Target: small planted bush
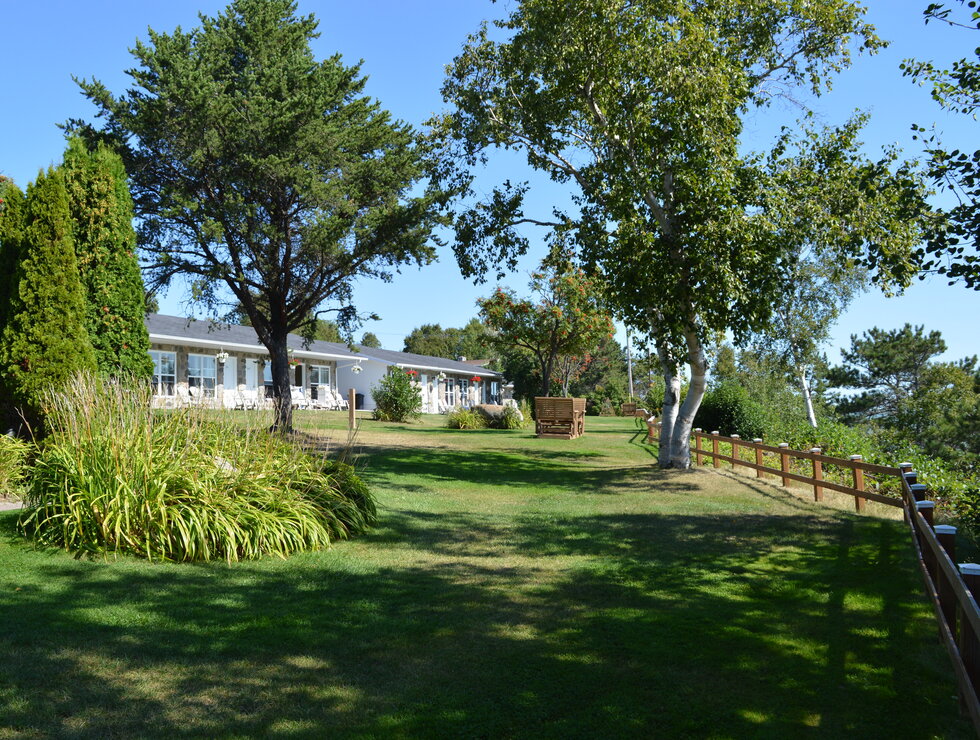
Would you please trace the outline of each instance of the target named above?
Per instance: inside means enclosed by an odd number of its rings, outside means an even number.
[[[474,407],[474,411],[482,418],[484,426],[488,428],[508,430],[519,429],[524,426],[524,417],[516,407],[498,405],[482,404]],[[470,427],[461,427],[451,426],[451,428],[472,428]]]
[[[403,422],[418,418],[421,414],[422,406],[421,394],[414,381],[414,371],[405,372],[397,369],[385,375],[380,381],[378,385],[372,388],[371,393],[376,405],[373,418],[383,421]]]
[[[473,429],[482,429],[487,427],[486,421],[483,415],[472,409],[456,408],[449,413],[447,419],[447,426],[451,429],[460,429],[464,430]]]
[[[62,547],[76,554],[119,552],[168,561],[241,560],[328,547],[332,540],[356,535],[375,523],[376,513],[371,495],[348,466],[327,461],[265,431],[245,429],[200,408],[158,413],[150,409],[150,389],[144,385],[128,386],[89,376],[79,376],[60,393],[46,395],[48,435],[35,461],[20,522],[23,533],[41,543]]]
[[[735,382],[726,382],[706,392],[696,416],[694,425],[708,431],[716,430],[727,436],[736,434],[749,439],[761,437],[765,430],[764,416],[761,407],[750,399],[746,390]]]

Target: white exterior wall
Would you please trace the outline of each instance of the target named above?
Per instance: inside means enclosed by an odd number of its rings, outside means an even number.
[[[354,388],[356,393],[364,394],[363,410],[375,410],[375,405],[370,391],[373,386],[378,384],[387,371],[388,366],[377,361],[365,359],[361,363],[361,372],[357,374],[353,373],[351,367],[345,367],[348,363],[341,363],[336,373],[337,379],[336,385],[338,391],[346,400],[350,388]]]

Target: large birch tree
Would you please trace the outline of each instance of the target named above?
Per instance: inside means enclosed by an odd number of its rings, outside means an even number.
[[[740,145],[745,115],[799,89],[818,95],[829,86],[829,77],[849,65],[852,50],[873,51],[883,45],[852,0],[523,0],[494,30],[479,28],[450,67],[442,93],[451,110],[433,121],[433,135],[443,146],[440,180],[467,196],[455,212],[457,257],[464,275],[477,278],[512,266],[531,244],[524,229],[533,224],[554,230],[554,237],[578,243],[583,261],[606,281],[609,298],[629,323],[653,338],[666,384],[659,461],[664,467],[689,467],[691,425],[705,390],[707,365],[703,343],[715,332],[729,330],[739,339],[766,321],[785,278],[786,224],[803,187],[832,176],[832,187],[806,191],[806,212],[815,216],[813,242],[837,251],[840,260],[866,264],[875,275],[904,285],[915,272],[910,255],[923,205],[917,181],[905,172],[894,173],[894,155],[873,163],[858,157],[855,137],[810,131],[781,137],[767,155],[744,154]],[[546,215],[524,212],[529,183],[508,180],[478,200],[473,177],[497,148],[521,151],[530,167],[569,187],[572,206]],[[878,213],[891,208],[906,216],[909,226],[895,236],[863,216],[865,205]],[[687,364],[688,392],[681,398],[681,364]]]

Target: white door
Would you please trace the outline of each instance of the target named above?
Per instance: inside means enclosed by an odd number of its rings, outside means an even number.
[[[246,362],[245,384],[247,390],[256,390],[258,386],[257,360],[253,359],[247,359]]]
[[[237,357],[233,356],[229,356],[224,363],[224,378],[223,382],[224,394],[223,401],[225,407],[234,407],[238,398],[238,389],[237,370],[238,368]]]

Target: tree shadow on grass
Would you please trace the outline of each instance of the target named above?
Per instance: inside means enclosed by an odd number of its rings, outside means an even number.
[[[572,455],[537,455],[484,449],[477,451],[445,447],[390,447],[365,445],[360,448],[365,476],[374,484],[384,488],[418,490],[418,485],[408,481],[423,480],[481,485],[490,488],[518,487],[534,494],[536,489],[557,488],[575,495],[599,493],[616,494],[628,482],[650,483],[664,474],[651,466],[628,465],[613,467],[589,467]]]
[[[917,593],[908,544],[897,523],[810,514],[687,516],[643,514],[502,517],[394,512],[371,552],[385,553],[391,542],[416,553],[397,567],[363,558],[353,566],[343,544],[332,552],[243,565],[152,566],[132,561],[84,562],[7,547],[10,568],[0,578],[0,734],[90,737],[121,736],[485,737],[818,736],[914,737],[970,735],[970,728],[957,717],[950,676],[935,641],[927,607]]]

